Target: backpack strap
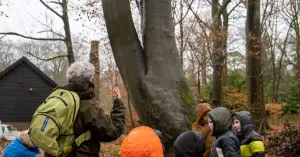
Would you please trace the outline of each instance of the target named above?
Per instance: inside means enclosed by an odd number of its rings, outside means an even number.
[[[86,132],[82,134],[78,137],[75,139],[75,142],[78,147],[84,142],[89,140],[91,137],[91,133],[89,129],[87,132],[86,130]]]

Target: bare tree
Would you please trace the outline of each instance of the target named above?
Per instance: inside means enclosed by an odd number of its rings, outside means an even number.
[[[28,42],[22,42],[15,44],[15,51],[20,54],[20,55],[25,56],[44,72],[51,78],[59,85],[61,85],[67,83],[65,77],[68,66],[67,58],[60,57],[55,59],[50,60],[46,62],[43,60],[37,59],[36,57],[32,57],[38,55],[42,58],[50,58],[50,56],[58,56],[62,55],[65,51],[65,46],[64,44],[60,42],[46,41],[32,41]]]
[[[13,63],[14,60],[16,59],[13,54],[14,49],[13,47],[14,43],[13,42],[8,40],[4,41],[5,40],[0,40],[0,61],[1,59],[0,66],[0,72],[2,71]]]
[[[12,35],[22,37],[28,39],[34,40],[53,41],[61,41],[65,43],[67,50],[67,54],[62,55],[48,58],[49,59],[45,59],[37,57],[38,58],[42,60],[50,60],[61,57],[67,57],[70,64],[74,62],[74,56],[72,42],[70,27],[68,13],[68,0],[61,0],[51,1],[47,3],[45,1],[41,0],[39,1],[49,10],[54,14],[61,19],[64,25],[64,35],[61,34],[52,29],[51,26],[47,25],[48,24],[43,24],[46,28],[46,30],[39,32],[42,33],[49,32],[53,34],[53,38],[46,38],[34,37],[25,35],[15,32],[0,32],[0,34],[5,35]],[[59,13],[52,7],[48,4],[52,4],[57,5],[61,8],[62,12],[61,14]]]
[[[282,1],[281,5],[282,7],[282,12],[281,10],[282,16],[282,17],[286,23],[288,25],[291,27],[290,40],[292,42],[293,52],[296,52],[290,56],[292,56],[291,60],[288,56],[287,59],[288,59],[290,64],[293,65],[296,70],[296,76],[298,80],[300,77],[300,18],[300,1],[298,0],[290,0],[288,1]],[[299,82],[299,87],[300,85],[300,80]]]

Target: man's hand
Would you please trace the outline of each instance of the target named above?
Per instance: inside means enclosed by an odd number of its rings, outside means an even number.
[[[121,98],[121,96],[119,88],[116,86],[113,88],[113,94],[112,95],[113,99],[117,99]]]

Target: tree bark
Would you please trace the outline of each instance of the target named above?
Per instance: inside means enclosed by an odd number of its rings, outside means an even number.
[[[73,63],[75,61],[74,57],[72,41],[70,28],[69,21],[68,12],[68,8],[67,4],[68,4],[67,0],[62,0],[62,9],[63,13],[62,18],[64,25],[65,37],[65,41],[67,49],[67,52],[69,64]]]
[[[184,48],[184,44],[183,37],[184,39],[183,24],[183,15],[184,17],[183,12],[183,0],[180,0],[180,20],[179,24],[180,34],[180,48],[179,53],[180,51],[180,59],[182,66],[183,64],[183,58]]]
[[[262,58],[261,49],[261,40],[260,17],[260,0],[249,0],[247,4],[246,32],[247,62],[247,80],[248,102],[248,106],[251,113],[252,113],[253,119],[259,131],[264,131],[265,127],[266,127],[267,123],[263,93],[263,79],[262,68],[261,56]]]
[[[144,0],[145,12],[144,49],[140,43],[133,24],[129,1],[110,0],[102,0],[103,10],[109,37],[115,59],[123,80],[133,102],[133,106],[144,124],[151,127],[162,131],[164,138],[164,142],[166,149],[166,156],[173,156],[173,145],[178,135],[184,131],[189,129],[195,120],[195,101],[183,72],[175,42],[174,31],[171,14],[171,0]]]
[[[135,126],[133,118],[131,106],[130,97],[129,93],[128,92],[128,98],[127,96],[128,101],[128,105],[130,116],[132,127],[133,128],[135,128]]]
[[[213,21],[212,25],[213,45],[212,59],[213,65],[213,72],[212,93],[212,105],[216,107],[221,106],[222,102],[222,95],[223,81],[224,61],[226,56],[224,54],[222,44],[223,33],[222,30],[221,15],[226,8],[230,0],[226,0],[220,7],[219,0],[212,0],[211,6],[212,8],[212,17]]]
[[[207,79],[206,81],[207,77],[207,68],[206,70],[207,64],[207,52],[205,48],[206,47],[204,43],[202,49],[203,56],[201,58],[201,77],[202,87],[204,87],[207,83]]]
[[[197,100],[198,100],[199,96],[201,92],[201,82],[200,78],[201,76],[200,75],[201,67],[202,66],[198,65],[197,70],[197,87],[198,93],[197,98],[198,96]]]
[[[228,33],[229,16],[229,15],[227,11],[227,7],[223,9],[222,15],[223,19],[222,24],[222,45],[223,55],[225,56],[224,61],[223,79],[223,86],[226,86],[227,78],[227,70],[228,72],[227,65],[227,49]],[[224,4],[227,1],[223,1]]]
[[[90,58],[90,62],[94,65],[95,69],[94,77],[93,81],[95,88],[94,90],[95,96],[93,99],[93,101],[97,101],[100,102],[100,70],[99,53],[99,41],[92,41],[91,44]]]

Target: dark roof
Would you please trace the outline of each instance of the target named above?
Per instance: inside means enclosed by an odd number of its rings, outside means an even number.
[[[24,56],[18,60],[10,66],[0,73],[0,81],[2,77],[3,77],[15,68],[20,64],[24,63],[28,65],[38,74],[46,81],[51,85],[54,87],[58,85],[44,73],[30,61],[25,57]]]

